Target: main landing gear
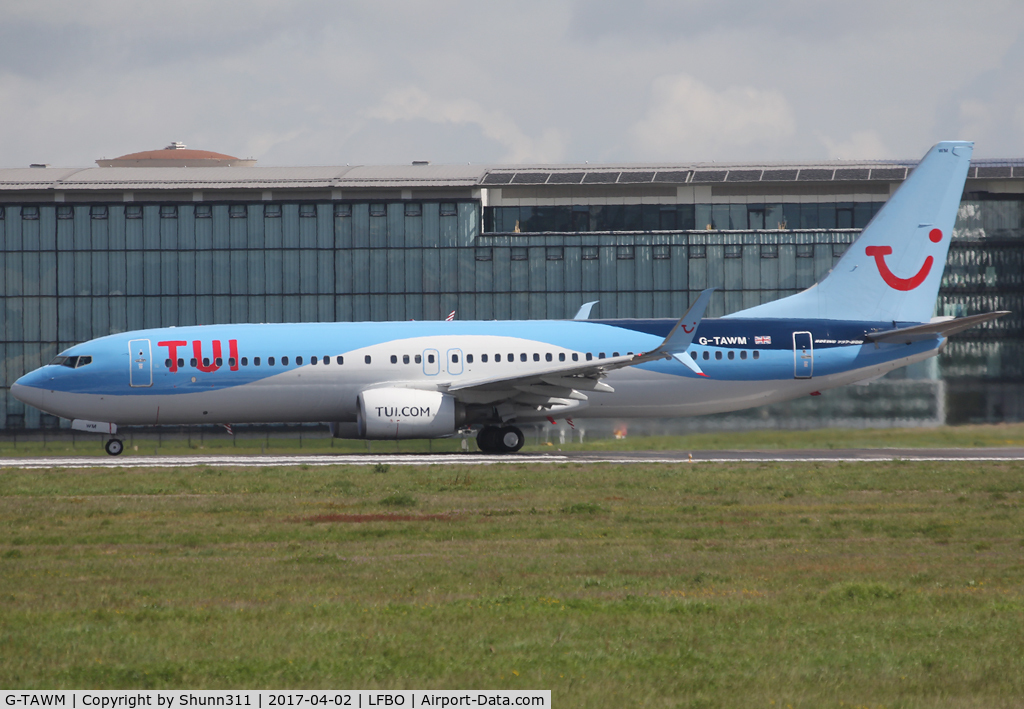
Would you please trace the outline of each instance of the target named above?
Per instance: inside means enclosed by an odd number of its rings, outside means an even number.
[[[107,441],[104,446],[107,453],[112,456],[120,455],[123,451],[124,447],[123,441],[119,439],[113,438]]]
[[[480,450],[485,453],[512,453],[520,450],[525,442],[525,437],[519,428],[512,426],[499,427],[495,426],[486,426],[477,434],[477,444]]]

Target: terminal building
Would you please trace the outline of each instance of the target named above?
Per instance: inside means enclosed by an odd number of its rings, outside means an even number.
[[[583,302],[598,300],[594,318],[679,317],[703,288],[717,287],[708,315],[719,316],[797,292],[824,275],[913,168],[915,161],[800,163],[601,165],[438,165],[306,167],[262,167],[243,159],[173,145],[162,151],[132,154],[89,168],[0,168],[0,428],[16,430],[58,427],[59,421],[11,398],[8,388],[18,376],[45,363],[67,346],[111,333],[153,327],[215,323],[443,319],[454,310],[458,319],[571,318]],[[934,423],[1017,421],[1024,414],[1024,160],[974,160],[970,169],[935,314],[962,315],[1009,309],[1013,314],[956,336],[940,358],[891,375],[878,383],[739,415],[742,425]]]

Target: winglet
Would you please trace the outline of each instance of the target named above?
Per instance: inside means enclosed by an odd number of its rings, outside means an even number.
[[[661,352],[672,355],[686,351],[692,342],[697,328],[708,306],[714,287],[703,290],[696,301],[679,320],[665,339],[653,352]]]
[[[582,305],[573,319],[576,320],[585,320],[589,319],[593,306],[597,304],[600,301],[591,301]]]
[[[669,334],[659,346],[650,352],[637,355],[635,364],[660,359],[674,358],[700,376],[706,376],[692,358],[688,356],[686,351],[692,342],[697,328],[707,309],[714,288],[703,290],[695,302],[673,327]]]

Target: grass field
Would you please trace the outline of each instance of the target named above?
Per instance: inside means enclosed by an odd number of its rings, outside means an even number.
[[[527,428],[525,452],[590,450],[595,451],[761,449],[802,449],[960,447],[1024,447],[1024,424],[995,425],[970,425],[921,428],[778,430],[731,431],[680,436],[632,436],[622,439],[604,439],[586,438],[584,442],[537,444],[535,433]],[[326,432],[307,432],[301,440],[293,432],[288,438],[279,433],[253,432],[240,426],[235,438],[219,431],[193,432],[191,438],[182,437],[176,428],[165,434],[122,432],[126,443],[124,455],[239,454],[267,453],[274,454],[433,452],[458,452],[462,441],[457,437],[435,440],[387,441],[331,440]],[[0,456],[77,455],[105,456],[102,436],[81,433],[72,438],[67,431],[44,442],[38,432],[28,439],[0,438]],[[467,443],[470,451],[477,452],[475,441],[471,439]]]
[[[1018,707],[1024,705],[1024,463],[918,463],[894,461],[847,464],[512,465],[433,467],[1,471],[0,476],[0,686],[7,688],[551,688],[556,707]]]

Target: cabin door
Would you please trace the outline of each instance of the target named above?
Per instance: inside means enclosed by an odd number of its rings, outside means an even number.
[[[438,350],[432,349],[427,349],[423,351],[423,370],[425,375],[432,376],[439,374],[440,370],[440,356]]]
[[[813,374],[813,346],[812,337],[810,332],[794,332],[793,337],[794,359],[794,378],[811,378]]]
[[[153,385],[151,353],[151,344],[149,339],[129,340],[130,368],[130,387],[148,387]]]

